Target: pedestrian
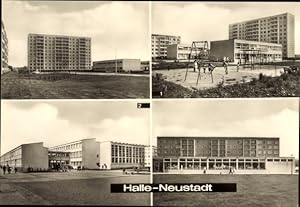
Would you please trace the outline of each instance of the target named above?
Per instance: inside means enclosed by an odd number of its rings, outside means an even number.
[[[225,71],[226,76],[228,73],[228,69],[227,65],[228,65],[225,59],[223,62],[223,66]]]
[[[206,167],[204,167],[204,169],[203,173],[206,174]]]
[[[17,173],[17,167],[15,167],[14,170],[15,173]]]
[[[194,71],[195,73],[198,68],[198,63],[195,59],[194,64]]]
[[[240,60],[239,60],[237,64],[237,72],[239,72]]]
[[[12,173],[11,172],[11,168],[8,164],[7,166],[8,174]]]
[[[123,170],[123,176],[126,172],[126,171],[124,167]]]
[[[3,169],[3,173],[5,176],[6,172],[6,166],[4,164]]]

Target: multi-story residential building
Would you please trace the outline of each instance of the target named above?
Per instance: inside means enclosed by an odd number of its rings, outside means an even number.
[[[192,49],[192,45],[184,44],[173,44],[167,46],[167,59],[184,60],[185,60],[189,59],[189,55],[191,59],[194,59],[199,53],[208,55],[209,51],[207,48],[204,48],[200,46],[195,46],[198,48],[193,48],[193,51]]]
[[[44,171],[48,170],[48,148],[44,147],[42,142],[37,143],[23,144],[15,148],[4,154],[0,157],[0,165],[3,166],[8,166],[13,168],[13,169],[17,168],[19,172],[20,171],[26,172],[31,171]]]
[[[229,25],[229,39],[239,39],[255,41],[274,43],[278,44],[282,44],[283,48],[283,58],[295,58],[295,19],[293,14],[287,13],[282,14],[260,18],[241,22],[232,24]]]
[[[152,157],[158,156],[157,155],[157,147],[155,146],[145,146],[145,164],[144,166],[148,168],[152,167],[151,166],[152,161]]]
[[[8,40],[6,31],[2,20],[1,23],[1,74],[2,72],[2,71],[8,68]]]
[[[230,40],[211,41],[210,46],[210,59],[218,61],[222,61],[224,57],[228,57],[230,61],[235,63],[239,62],[244,64],[255,63],[264,63],[271,62],[282,61],[282,45],[273,43],[244,40],[236,39],[228,39]]]
[[[64,144],[49,148],[49,151],[56,152],[69,152],[69,158],[70,156],[69,165],[71,166],[75,169],[79,168],[78,167],[86,169],[99,169],[99,142],[96,141],[96,138],[87,138],[89,139],[84,139],[69,143]]]
[[[122,143],[109,141],[107,142],[101,142],[100,145],[100,169],[114,169],[127,168],[131,168],[135,167],[140,168],[144,167],[145,161],[145,146],[143,145],[138,145],[134,144]]]
[[[295,166],[295,159],[292,157],[279,157],[279,138],[259,137],[157,137],[158,157],[154,161],[154,170],[158,170],[160,169],[165,172],[177,172],[192,171],[200,173],[205,169],[209,173],[221,173],[231,168],[236,170],[237,173],[277,173],[290,174],[294,172]]]
[[[28,34],[28,67],[30,71],[69,71],[88,70],[92,70],[91,63],[91,38],[87,37],[82,37],[66,36],[56,35],[34,34]]]
[[[152,34],[151,39],[152,57],[153,58],[163,59],[167,58],[167,46],[173,44],[180,44],[181,42],[181,37],[179,36],[164,35],[156,34]]]
[[[95,61],[93,63],[93,71],[102,72],[111,72],[109,73],[118,72],[123,72],[140,71],[142,70],[141,63],[140,59],[117,59],[113,60],[109,60]]]

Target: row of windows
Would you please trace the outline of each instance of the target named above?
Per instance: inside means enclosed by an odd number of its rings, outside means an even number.
[[[79,149],[82,148],[82,143],[75,143],[77,144],[73,144],[57,147],[53,148],[50,150],[59,151],[63,151],[75,149]]]

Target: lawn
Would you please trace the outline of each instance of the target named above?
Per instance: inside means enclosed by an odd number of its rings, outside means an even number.
[[[35,74],[30,75],[28,74],[19,74],[15,72],[11,72],[1,76],[1,97],[4,99],[101,99],[103,98],[108,99],[121,98],[119,99],[128,98],[149,98],[149,78],[147,77],[119,76],[83,75],[70,75],[58,74],[54,77],[48,74],[39,75]]]
[[[219,193],[154,193],[153,198],[153,204],[156,206],[187,206],[210,207],[296,207],[298,203],[298,175],[162,175],[153,175],[153,183],[204,183],[208,182],[217,183],[237,183],[237,192]]]

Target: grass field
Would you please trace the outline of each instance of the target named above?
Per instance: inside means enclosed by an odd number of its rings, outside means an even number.
[[[11,72],[1,76],[1,97],[4,99],[99,99],[104,98],[108,99],[119,98],[149,98],[149,77],[118,76],[109,76],[77,75],[70,75],[67,77],[52,79],[44,78],[50,75],[47,74],[42,75],[27,75]],[[59,74],[55,76],[60,76]]]
[[[297,207],[298,201],[298,175],[153,175],[153,183],[204,183],[208,182],[217,183],[237,183],[237,192],[217,193],[153,193],[153,204],[156,206],[187,206],[210,207]]]

